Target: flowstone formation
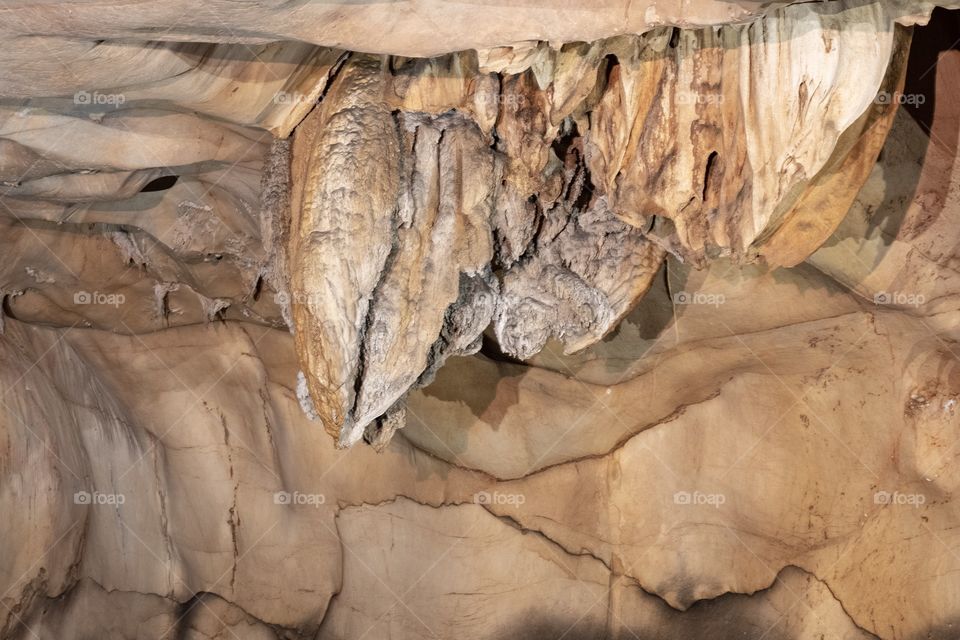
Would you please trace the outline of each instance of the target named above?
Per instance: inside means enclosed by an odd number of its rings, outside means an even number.
[[[0,640],[233,640],[811,638],[916,640],[957,638],[960,554],[958,369],[960,173],[960,23],[955,12],[914,1],[565,3],[543,0],[505,7],[484,2],[122,2],[37,2],[0,8],[0,525]]]
[[[420,60],[346,55],[332,75],[321,105],[304,120],[293,138],[288,265],[297,346],[319,417],[342,446],[383,436],[383,425],[399,411],[409,390],[425,383],[448,356],[476,353],[487,325],[503,353],[526,361],[553,340],[569,355],[606,337],[649,289],[666,255],[702,268],[712,258],[794,264],[803,260],[830,236],[872,167],[895,113],[895,103],[876,97],[900,95],[909,36],[879,3],[836,12],[829,4],[785,8],[750,24],[686,31],[666,28],[584,44],[506,48]],[[834,177],[843,166],[843,183]]]

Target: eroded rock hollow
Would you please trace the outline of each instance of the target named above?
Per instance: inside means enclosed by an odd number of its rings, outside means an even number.
[[[752,638],[945,639],[960,637],[960,526],[958,320],[960,22],[949,3],[832,0],[814,3],[564,3],[542,0],[509,7],[480,2],[125,3],[97,1],[10,4],[0,12],[0,509],[0,639],[84,639]]]

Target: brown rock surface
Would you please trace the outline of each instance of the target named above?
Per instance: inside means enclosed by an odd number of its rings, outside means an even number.
[[[0,640],[550,638],[948,639],[956,637],[960,586],[958,444],[960,141],[960,22],[941,9],[921,31],[934,6],[917,2],[563,4],[545,0],[494,6],[489,2],[119,3],[21,3],[0,8],[0,607]]]

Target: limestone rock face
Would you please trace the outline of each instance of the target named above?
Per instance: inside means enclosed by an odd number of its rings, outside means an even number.
[[[10,5],[0,21],[0,610],[0,640],[564,638],[946,639],[958,636],[960,375],[958,371],[960,172],[960,20],[923,2],[730,3],[718,1],[462,3],[95,2]]]
[[[824,205],[849,205],[878,153],[896,106],[876,96],[897,94],[902,84],[909,36],[892,22],[889,10],[877,4],[850,7],[839,13],[817,5],[781,9],[749,25],[686,31],[665,29],[578,46],[532,48],[519,63],[513,51],[467,52],[425,62],[354,56],[344,62],[322,103],[296,132],[293,153],[290,259],[292,298],[298,350],[321,419],[345,447],[358,441],[434,367],[444,315],[477,304],[471,315],[484,317],[489,295],[495,308],[492,327],[499,347],[508,355],[527,360],[556,339],[568,354],[591,346],[608,334],[648,290],[666,254],[700,267],[719,256],[745,263],[761,257],[778,264],[799,262],[821,244],[840,220],[822,215]],[[478,278],[487,284],[482,302],[458,295],[460,279]],[[477,342],[487,322],[470,325],[466,344]],[[846,184],[831,178],[841,166]],[[340,250],[357,257],[344,263]],[[866,55],[879,64],[864,68]]]

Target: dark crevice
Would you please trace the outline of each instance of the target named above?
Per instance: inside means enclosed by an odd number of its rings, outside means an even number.
[[[594,191],[594,187],[588,170],[585,165],[579,168],[580,176],[582,179],[582,184],[576,199],[572,204],[573,210],[577,212],[587,211],[593,199]]]
[[[960,31],[960,11],[948,10],[939,7],[934,9],[927,26],[916,27],[911,43],[903,95],[906,97],[901,107],[929,134],[932,129],[936,104],[936,91],[937,71],[941,54],[947,51],[960,49],[960,43],[957,39],[957,35]]]
[[[264,280],[263,275],[260,273],[255,281],[251,296],[253,301],[257,302],[262,294]]]
[[[479,353],[491,361],[506,363],[519,366],[530,367],[529,364],[502,351],[499,344],[494,337],[485,333],[482,337],[482,345]]]
[[[0,294],[0,315],[13,319],[17,319],[12,309],[10,302],[14,296],[5,292]],[[2,326],[2,321],[0,321],[0,326]]]
[[[166,176],[162,176],[147,183],[140,191],[141,193],[145,193],[165,191],[170,189],[177,184],[179,177],[178,175],[168,175]]]
[[[317,99],[315,104],[320,105],[334,85],[335,81],[344,65],[351,55],[349,52],[345,52],[332,66],[329,71],[326,84]]]
[[[680,38],[680,30],[678,27],[674,27],[671,32],[671,35],[669,41],[669,48],[674,49],[678,46]]]
[[[611,84],[614,78],[614,74],[619,74],[619,61],[616,55],[612,54],[608,54],[604,58],[598,70],[598,78],[600,82],[598,84],[600,88],[599,95],[603,95]]]
[[[716,166],[718,159],[718,154],[716,151],[712,151],[708,156],[705,167],[704,176],[702,196],[701,201],[706,202],[707,200],[707,196],[711,191],[713,172]]]

